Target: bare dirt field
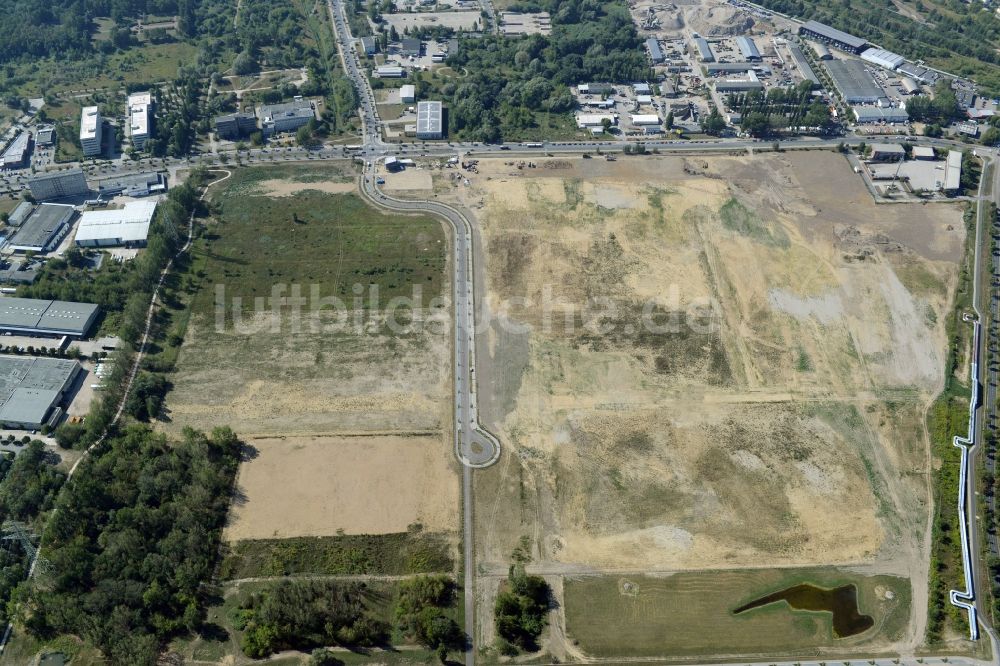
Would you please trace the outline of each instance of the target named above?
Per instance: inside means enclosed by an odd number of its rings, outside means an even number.
[[[925,606],[929,455],[922,426],[924,409],[941,384],[946,344],[942,316],[948,309],[965,238],[960,206],[876,206],[844,158],[828,151],[758,157],[686,157],[606,160],[548,159],[525,171],[501,160],[482,160],[468,187],[437,175],[434,190],[473,209],[482,229],[486,294],[492,321],[479,346],[493,361],[483,371],[483,412],[502,437],[506,454],[495,467],[477,476],[477,542],[482,568],[501,574],[519,540],[527,535],[538,570],[614,572],[842,564],[912,578],[915,609]]]
[[[225,534],[226,540],[327,536],[340,534],[387,534],[405,532],[410,525],[419,524],[427,531],[446,532],[457,529],[455,505],[459,490],[449,443],[433,437],[367,436],[363,437],[312,437],[258,438],[249,442],[257,451],[257,455],[241,466],[236,487],[241,498],[234,506]]]

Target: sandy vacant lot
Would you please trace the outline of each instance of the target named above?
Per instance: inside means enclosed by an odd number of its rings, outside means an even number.
[[[256,450],[256,457],[241,466],[237,483],[240,499],[235,504],[224,536],[228,540],[336,535],[341,531],[348,534],[379,534],[405,532],[408,526],[418,523],[427,531],[451,531],[457,528],[455,507],[459,490],[447,442],[433,437],[372,436],[368,437],[299,437],[254,439],[250,443]]]
[[[477,210],[483,234],[487,295],[494,322],[482,342],[492,358],[483,406],[511,453],[477,482],[480,556],[500,567],[523,535],[530,535],[536,559],[574,567],[639,570],[879,562],[881,567],[904,575],[926,564],[919,551],[927,512],[927,456],[921,434],[910,427],[941,382],[945,343],[941,314],[947,310],[965,235],[959,206],[876,206],[841,155],[817,152],[753,158],[667,158],[618,161],[551,159],[523,172],[502,160],[483,160],[471,186],[453,185],[439,175],[434,188]]]

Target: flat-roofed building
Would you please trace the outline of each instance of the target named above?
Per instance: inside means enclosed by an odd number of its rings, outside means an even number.
[[[417,119],[416,138],[421,139],[441,139],[443,135],[443,106],[441,101],[422,101],[417,103]]]
[[[129,122],[129,135],[135,150],[142,150],[150,136],[152,121],[152,93],[147,91],[128,95],[127,107]]]
[[[798,69],[804,80],[809,81],[816,86],[821,86],[820,81],[804,54],[801,48],[797,45],[789,43],[787,47],[793,61]]]
[[[64,412],[58,405],[68,402],[74,384],[83,369],[76,360],[8,355],[0,355],[0,424],[3,428],[38,430],[44,425],[56,426]]]
[[[55,249],[70,230],[70,223],[76,212],[72,205],[43,203],[34,209],[9,240],[7,247],[16,252],[33,252],[44,253]]]
[[[613,114],[577,114],[576,120],[578,128],[583,129],[601,128],[607,119],[611,126],[617,125],[617,117]]]
[[[871,145],[871,160],[883,162],[893,162],[905,159],[905,151],[902,145],[893,143],[875,143]]]
[[[5,169],[20,169],[28,166],[28,162],[31,134],[27,130],[19,133],[0,155],[0,168]]]
[[[40,201],[58,199],[71,196],[86,194],[89,190],[83,171],[79,167],[63,171],[52,172],[34,176],[27,181],[33,197]]]
[[[873,104],[880,98],[885,97],[885,93],[869,72],[863,63],[856,60],[831,60],[824,63],[836,87],[847,104]]]
[[[251,134],[257,130],[257,117],[252,113],[232,113],[215,117],[214,122],[217,135],[220,139],[235,140]]]
[[[7,221],[7,225],[11,227],[20,227],[29,216],[36,206],[29,201],[21,201],[9,215]]]
[[[54,145],[55,141],[55,132],[53,127],[43,127],[38,130],[36,136],[36,145],[44,147],[48,147]]]
[[[81,112],[81,123],[79,136],[84,156],[88,158],[102,154],[102,140],[103,120],[97,106],[91,106],[89,107],[84,107]]]
[[[760,61],[762,58],[761,54],[753,39],[746,36],[739,36],[735,38],[737,46],[741,52],[745,60],[752,61]]]
[[[422,49],[422,45],[421,40],[414,38],[403,38],[400,43],[400,53],[405,56],[411,56],[416,57],[420,56]]]
[[[614,86],[609,83],[586,83],[578,85],[579,94],[598,95],[614,94]]]
[[[303,126],[315,118],[315,113],[311,102],[307,100],[293,100],[295,101],[279,104],[262,106],[260,114],[263,132],[265,136],[271,136],[275,134],[294,131]]]
[[[860,54],[868,45],[866,40],[818,22],[810,20],[799,27],[799,34],[811,39],[821,41],[853,54]]]
[[[138,174],[126,175],[102,180],[97,182],[97,189],[100,197],[105,198],[120,194],[135,198],[148,196],[165,192],[167,188],[165,172],[144,172]]]
[[[746,77],[730,79],[721,79],[715,80],[715,87],[717,92],[722,93],[733,93],[763,90],[763,84],[758,78],[752,70]]]
[[[416,100],[415,85],[411,84],[407,84],[400,87],[400,101],[404,104],[413,104]]]
[[[360,38],[362,50],[366,55],[373,55],[378,52],[378,43],[374,36],[364,36]]]
[[[958,191],[961,186],[961,176],[963,157],[962,151],[951,150],[948,154],[945,169],[945,176],[943,186],[945,192],[953,193]]]
[[[913,146],[911,154],[913,159],[918,160],[934,160],[937,158],[933,147],[929,146]]]
[[[82,214],[77,230],[75,240],[76,245],[82,247],[145,247],[150,225],[157,206],[157,201],[137,201],[126,203],[122,209],[112,210],[87,211]]]
[[[99,307],[94,304],[51,300],[10,297],[0,297],[0,331],[40,336],[49,336],[56,337],[67,336],[79,338],[85,336],[97,318]]]
[[[887,123],[903,123],[908,122],[909,118],[907,111],[904,109],[896,107],[882,108],[875,106],[854,106],[852,109],[858,124]]]
[[[721,73],[742,73],[752,71],[761,66],[760,65],[743,61],[745,62],[711,63],[707,63],[703,65],[705,70],[709,75],[713,75]]]

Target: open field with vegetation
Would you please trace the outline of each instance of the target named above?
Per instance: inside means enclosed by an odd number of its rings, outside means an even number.
[[[950,311],[966,234],[960,205],[877,207],[844,158],[830,151],[748,158],[669,158],[629,161],[550,159],[527,171],[498,160],[482,160],[470,186],[458,187],[435,175],[433,192],[477,210],[484,241],[486,295],[494,322],[484,342],[492,361],[479,377],[495,389],[481,400],[481,411],[507,444],[503,459],[477,479],[477,549],[483,568],[498,575],[525,534],[531,559],[555,571],[671,571],[729,567],[867,565],[912,581],[913,606],[925,608],[928,582],[926,545],[932,465],[922,416],[942,385],[946,351],[945,313]],[[915,647],[923,639],[924,617],[907,613],[907,631],[885,640]],[[553,636],[550,646],[557,659],[573,652]]]
[[[798,570],[719,571],[675,574],[661,577],[641,576],[567,577],[564,582],[564,599],[568,638],[575,641],[581,651],[591,657],[640,656],[684,657],[706,654],[706,629],[710,627],[713,654],[750,659],[757,654],[806,656],[845,655],[856,650],[872,655],[904,636],[910,613],[910,587],[907,579],[891,576],[863,576],[829,568]],[[850,584],[857,586],[859,611],[874,618],[874,628],[848,638],[837,638],[833,632],[831,613],[793,610],[783,601],[737,615],[731,612],[746,602],[805,581],[826,588]]]

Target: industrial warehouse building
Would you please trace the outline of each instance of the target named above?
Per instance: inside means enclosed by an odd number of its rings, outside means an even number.
[[[296,100],[287,103],[262,106],[260,114],[264,136],[271,136],[275,134],[286,132],[293,132],[315,118],[315,113],[311,102],[307,100]]]
[[[902,145],[890,143],[876,143],[871,145],[871,153],[870,158],[872,161],[885,162],[896,162],[905,159],[905,151]]]
[[[43,203],[35,208],[24,220],[9,240],[7,247],[16,252],[31,252],[44,253],[55,249],[70,230],[70,223],[76,213],[74,207],[69,205]]]
[[[761,54],[752,38],[744,36],[738,36],[735,40],[737,45],[741,52],[745,60],[752,61],[760,61],[762,58]]]
[[[443,135],[443,106],[441,101],[422,101],[417,103],[417,117],[416,138],[421,139],[441,139]]]
[[[152,121],[152,94],[148,92],[130,94],[127,100],[127,109],[129,121],[129,135],[135,150],[142,150],[150,136]]]
[[[693,45],[695,51],[702,62],[713,62],[716,60],[715,55],[707,41],[702,37],[699,36],[694,38]]]
[[[68,402],[73,384],[83,369],[76,360],[0,355],[0,424],[3,428],[38,430],[44,425],[56,426],[63,415],[61,404]]]
[[[745,78],[731,79],[719,79],[715,81],[715,87],[717,92],[722,93],[737,93],[755,91],[763,89],[763,84],[758,78],[755,73],[751,71]]]
[[[160,194],[166,191],[167,187],[165,174],[161,172],[144,172],[139,174],[127,175],[114,178],[105,179],[97,182],[98,197],[107,199],[112,196],[120,194],[135,198],[149,196],[153,194]]]
[[[799,70],[804,80],[809,81],[817,86],[821,85],[820,81],[800,47],[797,45],[788,43],[788,50],[792,59]]]
[[[880,123],[904,123],[909,121],[909,116],[905,109],[894,107],[882,108],[875,106],[856,106],[852,108],[857,123],[861,124]]]
[[[955,193],[960,189],[963,155],[961,151],[951,150],[948,154],[945,169],[945,177],[942,189],[946,192],[951,193]]]
[[[257,130],[257,117],[252,113],[234,113],[217,116],[214,120],[215,129],[219,139],[236,140],[243,136],[247,136]]]
[[[406,72],[403,67],[396,65],[381,65],[376,68],[374,73],[377,78],[405,78]]]
[[[416,96],[415,85],[411,84],[407,84],[400,87],[400,101],[404,104],[413,104],[416,100]]]
[[[0,168],[5,169],[18,169],[27,167],[31,135],[30,132],[25,131],[18,134],[0,155]]]
[[[76,233],[75,244],[81,247],[111,247],[115,246],[132,247],[142,247],[146,245],[150,224],[157,206],[157,201],[139,201],[126,203],[123,209],[113,210],[87,211],[83,213]]]
[[[25,334],[37,336],[58,337],[67,336],[79,338],[84,337],[98,316],[98,306],[94,304],[10,297],[1,297],[0,302],[0,331]]]
[[[708,63],[703,66],[707,74],[712,75],[723,73],[745,73],[753,70],[770,71],[768,67],[763,65],[746,62],[730,62],[726,63]]]
[[[79,167],[69,170],[39,175],[29,179],[28,183],[32,196],[37,200],[42,201],[86,194],[89,190],[83,171]]]
[[[827,47],[820,43],[810,42],[811,47],[815,54],[817,59],[822,60],[829,60],[833,58],[832,54]]]
[[[362,50],[366,55],[373,55],[378,52],[378,43],[374,36],[364,36],[360,38]]]
[[[892,71],[896,71],[901,65],[905,63],[905,58],[897,54],[882,49],[874,48],[869,48],[862,53],[860,57],[863,60]]]
[[[808,38],[817,40],[853,54],[860,54],[868,45],[865,40],[818,22],[811,20],[799,27],[799,34]]]
[[[102,154],[102,140],[103,120],[97,106],[91,106],[89,107],[84,107],[81,112],[81,121],[79,137],[83,152],[85,157],[92,157]]]
[[[54,145],[55,141],[55,130],[51,127],[45,127],[38,130],[36,136],[36,145],[44,147],[48,147]]]
[[[653,64],[660,64],[666,61],[666,57],[657,39],[653,38],[649,38],[644,42],[648,51]]]
[[[824,63],[836,87],[847,104],[869,104],[874,103],[880,98],[885,97],[885,93],[868,71],[863,63],[855,60],[831,60]]]
[[[9,215],[7,221],[7,225],[10,227],[20,227],[28,217],[34,209],[35,205],[27,201],[21,201]]]

